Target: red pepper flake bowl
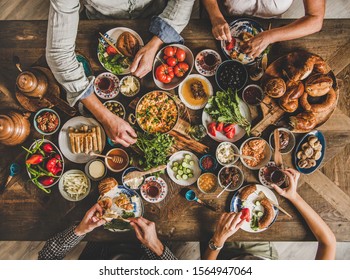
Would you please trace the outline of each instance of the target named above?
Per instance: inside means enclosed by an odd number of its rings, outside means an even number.
[[[48,108],[44,108],[44,109],[39,110],[35,115],[33,120],[35,129],[41,134],[44,135],[51,135],[57,132],[60,126],[60,118],[57,112],[53,110]]]
[[[213,172],[217,169],[218,163],[214,156],[213,156],[209,154],[206,154],[200,158],[199,163],[200,169],[204,172]]]
[[[34,141],[28,149],[26,147],[27,154],[25,158],[26,168],[29,177],[33,184],[42,190],[47,193],[51,192],[50,188],[56,184],[60,179],[64,171],[64,159],[62,154],[56,145],[50,141],[46,139],[39,139]]]

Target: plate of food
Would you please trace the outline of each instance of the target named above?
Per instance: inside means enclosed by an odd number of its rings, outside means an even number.
[[[140,189],[141,194],[144,199],[148,202],[152,203],[156,203],[160,202],[165,199],[166,196],[168,192],[168,187],[166,183],[162,178],[154,176],[151,176],[146,178]]]
[[[277,218],[278,214],[278,208],[273,205],[272,202],[278,206],[278,201],[274,193],[268,188],[258,184],[254,184],[245,186],[235,193],[231,201],[230,206],[230,212],[239,212],[243,209],[249,209],[247,210],[242,210],[248,213],[246,220],[247,222],[243,223],[242,230],[253,233],[261,232],[266,230],[268,228],[274,223]]]
[[[187,151],[180,151],[173,154],[169,159],[167,166],[167,172],[172,181],[179,185],[184,186],[188,186],[194,184],[197,180],[201,174],[201,170],[199,166],[199,162],[198,157],[191,152]]]
[[[184,45],[178,44],[173,44],[165,47],[160,50],[157,54],[154,60],[152,74],[153,72],[153,79],[156,85],[160,88],[164,90],[168,90],[176,88],[191,72],[193,68],[194,64],[194,58],[192,53],[190,49]]]
[[[335,109],[339,98],[339,91],[336,79],[333,72],[328,64],[318,55],[302,51],[293,52],[279,58],[268,66],[262,78],[262,87],[266,95],[263,99],[264,103],[270,104],[274,107],[273,114],[274,119],[279,119],[285,116],[292,127],[292,133],[307,133],[326,122],[330,117]],[[271,125],[270,118],[266,119],[266,126]]]
[[[142,38],[134,30],[124,27],[117,27],[106,32],[99,38],[99,42],[97,50],[97,55],[100,62],[103,67],[108,71],[116,75],[124,75],[130,73],[130,67],[136,54],[140,48],[144,45]]]
[[[230,30],[232,37],[231,42],[221,41],[221,48],[225,55],[229,59],[237,60],[244,64],[250,64],[254,63],[254,59],[244,53],[243,51],[248,41],[253,38],[258,34],[264,31],[260,24],[255,21],[248,19],[243,18],[232,21],[229,25]],[[261,58],[262,54],[257,58],[257,60]]]
[[[132,229],[129,222],[125,219],[136,217],[139,217],[143,215],[144,210],[142,201],[138,193],[135,191],[126,187],[119,185],[117,181],[114,178],[111,177],[103,179],[99,184],[98,187],[100,194],[98,201],[103,210],[103,214],[101,218],[105,219],[107,223],[104,226],[105,229],[115,232],[126,231]]]
[[[184,79],[179,86],[178,92],[181,100],[187,107],[194,110],[198,110],[203,108],[207,104],[208,100],[213,94],[213,88],[209,80],[203,76],[198,74],[191,74]]]
[[[195,62],[195,67],[198,72],[199,73],[204,76],[211,77],[209,76],[214,76],[216,71],[220,64],[221,64],[222,60],[220,56],[215,50],[210,49],[206,49],[201,51],[196,55]]]
[[[253,170],[257,170],[264,166],[269,162],[272,155],[271,149],[269,145],[266,140],[263,139],[258,137],[252,137],[243,142],[240,148],[240,154],[252,157],[256,160],[243,158],[241,157],[240,159],[244,166],[248,168]]]
[[[251,125],[251,117],[249,108],[238,96],[238,94],[229,89],[227,92],[223,91],[218,91],[215,96],[210,98],[202,114],[202,124],[206,129],[209,136],[213,139],[219,142],[235,142],[239,140],[247,133],[249,134]]]
[[[48,194],[52,191],[48,189],[57,183],[61,177],[64,170],[64,160],[62,155],[60,151],[55,144],[50,141],[46,139],[39,139],[34,141],[28,149],[24,148],[27,153],[25,158],[26,168],[28,175],[30,179],[36,186]]]
[[[304,136],[300,141],[295,151],[294,159],[294,163],[298,171],[304,174],[310,174],[317,170],[321,164],[323,160],[326,148],[326,142],[324,136],[321,131],[314,130]]]
[[[66,158],[73,162],[78,163],[86,163],[95,157],[88,154],[91,152],[98,153],[102,153],[105,146],[106,140],[105,132],[103,128],[95,119],[91,118],[86,118],[81,116],[77,116],[68,120],[62,127],[59,134],[58,139],[59,146],[62,152]]]
[[[179,116],[179,112],[178,107],[175,101],[167,92],[161,91],[153,91],[144,95],[138,102],[136,108],[136,120],[141,129],[146,132],[151,133],[166,133],[172,130],[175,126],[178,120]]]
[[[59,182],[59,190],[62,196],[69,201],[79,201],[85,198],[89,193],[91,188],[91,184],[90,180],[85,173],[80,170],[75,169],[71,169],[64,173],[61,178]]]

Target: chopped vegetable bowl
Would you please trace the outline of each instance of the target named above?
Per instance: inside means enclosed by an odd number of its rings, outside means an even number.
[[[50,141],[45,139],[41,139],[39,140],[35,140],[32,145],[28,149],[24,147],[23,148],[27,153],[25,160],[26,166],[27,171],[30,179],[36,186],[48,194],[52,191],[47,188],[49,188],[56,184],[62,175],[64,168],[64,160],[62,155],[57,146]]]

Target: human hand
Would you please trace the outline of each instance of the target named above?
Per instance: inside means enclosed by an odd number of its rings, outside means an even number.
[[[217,246],[223,246],[223,245],[227,239],[235,233],[242,225],[245,221],[240,219],[241,215],[241,212],[238,213],[232,212],[228,213],[223,213],[220,218],[216,225],[215,233],[214,234],[212,239]]]
[[[297,191],[297,187],[298,181],[300,177],[300,173],[297,171],[293,169],[290,168],[283,171],[288,178],[289,184],[287,188],[281,189],[281,188],[274,184],[271,185],[275,190],[278,194],[290,200],[291,201],[295,200],[298,194]]]
[[[121,118],[112,113],[107,109],[106,108],[106,113],[109,116],[105,118],[104,117],[105,121],[101,121],[105,130],[106,133],[111,140],[116,143],[119,143],[124,146],[127,147],[130,145],[135,143],[137,139],[137,135],[133,128],[130,125],[130,124]]]
[[[266,31],[258,34],[254,37],[248,41],[244,43],[241,47],[241,51],[253,58],[255,58],[259,56],[268,46],[268,45],[272,43],[268,31]]]
[[[148,43],[138,51],[130,67],[130,71],[136,76],[140,78],[144,77],[144,76],[152,70],[152,67],[155,56],[158,50],[162,44],[163,43],[158,37],[154,36],[150,41],[149,43]]]
[[[102,225],[106,222],[104,219],[100,219],[96,217],[96,213],[100,213],[99,214],[101,217],[103,213],[103,210],[100,205],[97,202],[95,205],[88,210],[82,220],[76,228],[75,227],[74,233],[78,236],[80,236],[90,232],[96,228]]]
[[[158,239],[156,231],[155,223],[148,220],[142,217],[138,217],[140,218],[135,218],[131,219],[130,225],[134,228],[136,235],[136,236],[140,242],[151,250],[156,254],[159,256],[162,255],[162,254],[164,250],[164,246],[160,240]]]
[[[212,21],[212,33],[213,35],[216,40],[223,40],[229,42],[231,41],[232,37],[229,26],[225,19],[222,17],[219,18]]]

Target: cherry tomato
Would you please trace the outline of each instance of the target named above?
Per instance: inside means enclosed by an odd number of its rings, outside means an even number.
[[[173,57],[168,57],[166,61],[169,66],[174,67],[177,63],[177,59]]]
[[[209,124],[207,128],[208,128],[208,133],[212,135],[212,136],[216,136],[216,124],[217,123],[213,122]]]
[[[241,211],[242,213],[240,217],[241,220],[247,220],[245,221],[250,222],[251,217],[250,216],[250,212],[249,208],[243,208]]]
[[[117,52],[113,47],[109,45],[106,49],[107,54],[110,55],[116,55],[117,53]]]
[[[41,177],[38,179],[41,185],[42,184],[44,186],[48,186],[54,183],[54,178],[52,177],[46,176],[42,176],[44,177]]]
[[[176,53],[175,56],[179,62],[183,62],[185,60],[186,56],[186,54],[184,50],[180,48],[178,48]]]
[[[46,154],[49,154],[54,151],[54,150],[53,146],[49,143],[45,143],[43,146],[43,149]]]
[[[223,131],[224,123],[223,122],[219,122],[216,127],[216,129],[218,132],[222,132]]]
[[[170,57],[174,56],[177,50],[177,47],[175,47],[169,46],[165,48],[164,51],[164,55]]]
[[[169,65],[163,64],[161,65],[159,65],[156,69],[155,75],[157,79],[158,80],[163,83],[170,83],[174,77],[174,73],[173,68],[168,66]]]
[[[183,77],[185,73],[189,70],[189,65],[187,63],[183,62],[179,62],[174,68],[174,72],[177,77]]]

